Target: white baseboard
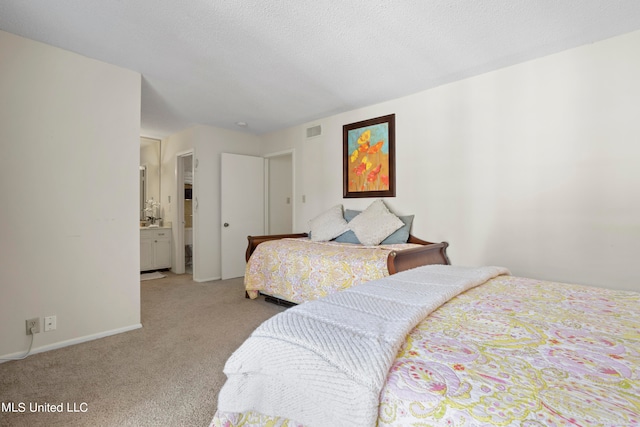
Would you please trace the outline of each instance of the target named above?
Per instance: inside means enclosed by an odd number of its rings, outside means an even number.
[[[85,336],[59,342],[38,347],[31,349],[30,355],[44,352],[61,348],[86,342],[134,330],[142,328],[142,323],[135,324],[125,327]],[[18,352],[1,356],[0,359],[14,359],[23,356],[25,352]],[[8,360],[0,360],[1,364]]]
[[[222,278],[220,277],[211,277],[213,278],[197,279],[193,279],[194,281],[199,283],[204,282],[219,280]]]

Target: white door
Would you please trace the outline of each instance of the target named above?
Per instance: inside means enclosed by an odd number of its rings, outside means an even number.
[[[222,153],[221,158],[221,277],[225,279],[243,276],[245,271],[245,255],[247,244],[247,235],[264,235],[264,199],[265,195],[264,186],[264,159],[260,157]]]

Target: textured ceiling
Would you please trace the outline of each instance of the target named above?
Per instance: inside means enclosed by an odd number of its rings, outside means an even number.
[[[272,0],[0,0],[0,29],[142,73],[142,135],[160,138],[197,123],[239,130],[235,122],[247,122],[246,131],[261,134],[427,89],[445,83],[631,31],[640,29],[640,0]]]

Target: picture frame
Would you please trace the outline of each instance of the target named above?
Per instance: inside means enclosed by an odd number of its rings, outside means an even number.
[[[395,114],[388,115],[349,124],[343,126],[343,198],[392,197],[396,196],[395,177]]]

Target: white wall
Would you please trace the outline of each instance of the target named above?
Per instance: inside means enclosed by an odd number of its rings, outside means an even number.
[[[175,201],[177,200],[176,179],[176,154],[193,148],[195,162],[193,198],[194,244],[193,248],[194,280],[199,281],[215,280],[221,278],[220,255],[220,229],[221,225],[220,214],[220,156],[222,152],[250,155],[260,155],[261,146],[259,138],[254,135],[207,126],[195,126],[162,140],[162,173],[161,194],[165,220],[173,223],[177,213]],[[173,229],[175,242],[176,223]],[[172,203],[168,204],[170,195]]]
[[[13,356],[26,351],[30,340],[25,333],[25,319],[57,315],[57,330],[35,335],[34,350],[44,350],[135,328],[140,326],[138,195],[140,112],[140,78],[139,74],[0,31],[0,196],[2,200],[0,228],[0,356]]]
[[[338,202],[350,208],[365,208],[373,199],[342,199],[342,125],[393,113],[396,117],[397,197],[385,200],[398,214],[416,214],[413,234],[429,241],[449,241],[452,263],[462,265],[500,264],[509,267],[514,275],[640,291],[636,264],[640,249],[640,102],[640,32],[636,32],[432,89],[403,98],[325,118],[309,124],[266,135],[264,153],[296,149],[296,231],[306,231],[309,219]],[[320,123],[323,127],[323,136],[305,142],[305,128]],[[303,194],[308,202],[301,203]]]

